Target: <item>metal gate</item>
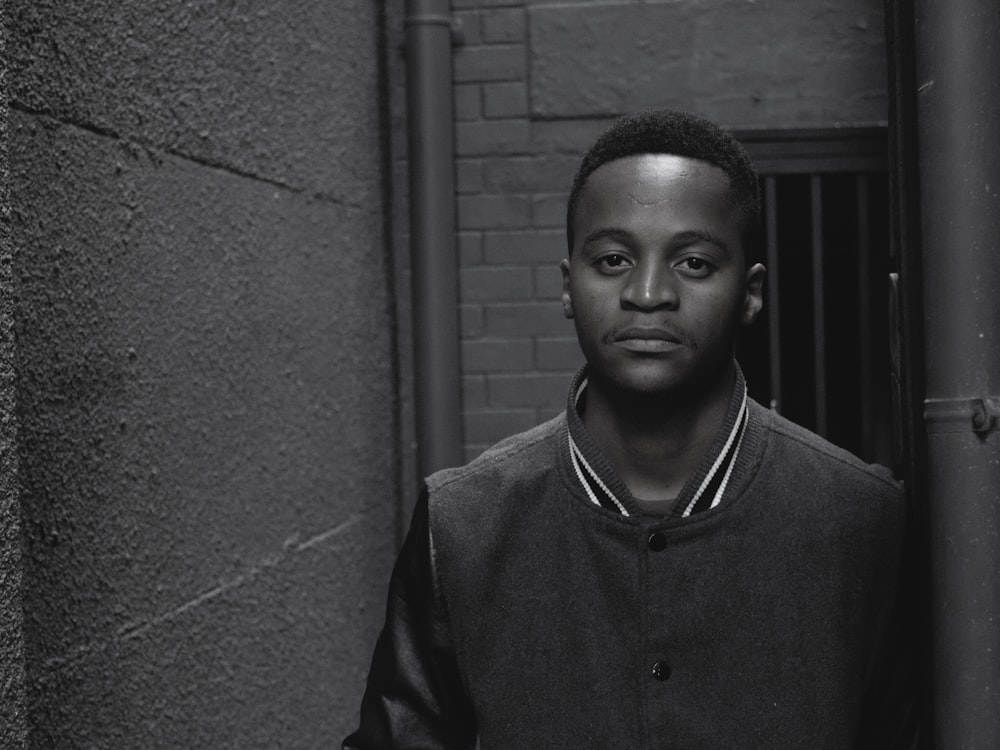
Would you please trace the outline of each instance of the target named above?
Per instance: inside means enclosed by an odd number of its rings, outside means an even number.
[[[869,461],[893,464],[889,362],[888,279],[890,268],[886,134],[882,128],[845,131],[815,131],[739,134],[760,171],[764,216],[764,261],[768,271],[763,315],[741,343],[740,356],[754,398]]]

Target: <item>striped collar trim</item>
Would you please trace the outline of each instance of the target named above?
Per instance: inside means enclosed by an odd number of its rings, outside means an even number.
[[[730,410],[739,398],[737,411],[727,434],[709,468],[678,515],[685,517],[717,507],[723,500],[741,449],[749,420],[748,395],[744,378],[738,369],[737,387]],[[613,474],[608,466],[593,465],[604,457],[593,456],[590,461],[573,436],[574,428],[567,430],[569,460],[578,481],[592,503],[623,516],[630,516],[639,512],[637,505],[619,479]],[[585,393],[588,383],[585,367],[575,378],[570,400],[572,412],[570,422],[576,424],[578,429],[584,430],[578,408],[579,402]],[[617,484],[617,494],[612,487]]]

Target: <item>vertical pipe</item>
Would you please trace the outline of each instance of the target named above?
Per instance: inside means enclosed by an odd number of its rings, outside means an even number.
[[[862,444],[864,457],[871,461],[875,443],[874,430],[875,409],[873,393],[871,288],[870,256],[871,252],[869,206],[869,183],[867,174],[858,174],[856,178],[856,196],[859,308],[859,328],[858,332],[860,383],[860,422],[862,426]]]
[[[420,476],[462,462],[461,397],[455,221],[451,30],[450,4],[448,0],[407,0],[406,13],[409,191],[417,452],[417,470]]]
[[[929,750],[937,733],[934,726],[931,653],[930,534],[926,449],[923,415],[925,361],[922,298],[922,255],[919,154],[917,132],[917,85],[913,0],[885,0],[889,95],[889,197],[890,303],[888,313],[890,328],[890,391],[893,409],[893,465],[905,480],[908,513],[910,562],[906,567],[907,595],[910,599],[915,653],[912,675],[916,696],[916,715],[920,717],[922,740],[914,750]]]
[[[770,408],[780,413],[782,401],[780,316],[780,298],[777,223],[777,201],[776,178],[768,175],[764,180],[765,208],[766,214],[765,221],[767,249],[768,292],[767,301],[769,308],[768,320],[769,342]]]
[[[827,391],[825,361],[826,338],[825,333],[825,300],[823,280],[823,234],[822,189],[821,178],[819,174],[810,176],[812,277],[813,303],[815,388],[815,406],[816,432],[824,437],[827,433],[827,412],[826,405]]]
[[[915,58],[923,280],[926,468],[929,504],[935,743],[939,750],[1000,747],[1000,426],[989,418],[1000,410],[1000,11],[995,0],[916,0],[914,6]]]

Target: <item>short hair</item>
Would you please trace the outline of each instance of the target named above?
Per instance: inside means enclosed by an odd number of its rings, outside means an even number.
[[[718,167],[728,176],[733,199],[740,212],[741,240],[747,262],[756,257],[760,222],[760,191],[757,173],[745,149],[733,136],[708,120],[690,113],[670,110],[647,110],[618,118],[602,133],[585,154],[573,182],[567,206],[567,241],[572,255],[574,241],[573,222],[582,191],[590,175],[603,164],[628,156],[644,154],[668,154],[701,160]]]

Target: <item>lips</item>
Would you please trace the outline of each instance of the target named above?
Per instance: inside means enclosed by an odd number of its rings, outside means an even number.
[[[615,331],[613,335],[613,340],[617,342],[627,341],[631,340],[636,341],[659,341],[677,344],[683,343],[680,337],[675,333],[667,329],[656,327],[635,326]]]
[[[666,352],[684,345],[680,336],[671,330],[657,327],[634,326],[614,331],[611,338],[614,343],[627,350],[640,353],[657,353]]]

